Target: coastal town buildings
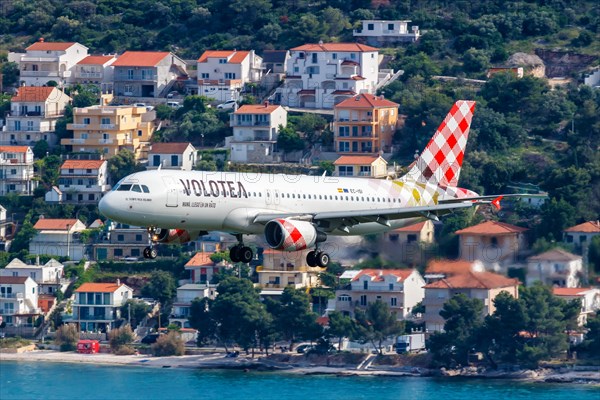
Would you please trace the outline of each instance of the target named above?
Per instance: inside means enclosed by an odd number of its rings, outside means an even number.
[[[8,327],[19,327],[32,328],[35,321],[42,313],[38,305],[38,285],[30,276],[4,276],[0,275],[0,314]]]
[[[169,324],[173,324],[183,328],[190,328],[189,320],[192,301],[197,298],[200,299],[206,298],[214,300],[217,295],[217,284],[201,283],[187,283],[177,288],[177,294],[169,319]]]
[[[46,202],[51,202],[79,204],[85,203],[92,204],[96,204],[100,199],[104,193],[111,189],[108,183],[107,160],[81,160],[71,159],[64,162],[60,168],[59,185],[48,192],[45,197]]]
[[[281,251],[272,249],[265,249],[262,256],[263,260],[262,264],[256,268],[258,279],[257,285],[261,290],[261,296],[276,296],[281,295],[286,287],[291,287],[296,289],[316,287],[319,284],[318,273],[322,272],[322,269],[315,267],[309,267],[306,262],[306,256],[309,250],[290,252]]]
[[[5,268],[0,269],[0,276],[29,277],[33,279],[38,286],[38,294],[43,294],[56,295],[58,290],[65,291],[70,281],[64,278],[64,265],[54,259],[50,259],[46,264],[39,264],[39,257],[36,261],[36,264],[27,264],[17,258],[8,263]]]
[[[587,322],[588,318],[591,317],[600,310],[600,288],[574,288],[556,287],[552,289],[554,295],[567,301],[577,299],[581,301],[581,310],[577,320],[579,326],[584,326]]]
[[[103,260],[121,260],[132,261],[140,259],[143,255],[143,251],[148,245],[149,240],[147,229],[140,227],[135,227],[113,222],[111,222],[102,228],[98,238],[93,242],[92,247],[93,259],[100,261]]]
[[[180,143],[171,142],[167,143],[153,143],[150,147],[148,154],[148,162],[147,169],[150,170],[159,168],[164,169],[170,169],[190,171],[196,166],[197,160],[197,151],[191,143]]]
[[[40,140],[44,140],[51,146],[57,145],[58,141],[55,131],[56,121],[64,115],[65,107],[71,102],[71,98],[61,90],[55,87],[37,87],[20,87],[12,98],[10,111],[6,116],[6,125],[0,133],[0,144],[11,145],[33,145]]]
[[[154,122],[145,120],[144,116],[147,112],[146,107],[110,106],[92,106],[90,107],[73,109],[73,123],[67,124],[67,129],[73,130],[73,138],[66,138],[61,140],[61,144],[75,152],[87,152],[101,154],[104,158],[109,159],[123,149],[127,149],[134,153],[136,159],[147,158],[147,153],[151,137],[154,130]]]
[[[552,249],[527,259],[527,285],[529,286],[539,281],[546,285],[554,287],[575,288],[580,286],[581,279],[584,274],[582,262],[582,257],[571,253],[561,249]]]
[[[83,283],[74,293],[75,300],[73,304],[73,322],[77,324],[80,331],[99,332],[106,333],[117,327],[115,322],[121,318],[121,314],[120,307],[133,297],[133,290],[118,280],[114,283]]]
[[[114,71],[114,63],[118,58],[114,55],[102,55],[100,56],[89,56],[80,61],[75,65],[74,76],[74,82],[80,84],[89,84],[97,86],[100,89],[101,93],[113,93]]]
[[[21,195],[31,195],[33,191],[38,185],[38,181],[34,179],[34,155],[31,147],[27,146],[10,146],[0,145],[0,197],[11,193],[15,193]]]
[[[418,265],[423,263],[428,256],[431,247],[434,243],[434,225],[430,219],[425,221],[399,228],[383,233],[378,241],[378,253],[384,257],[396,261],[409,265]]]
[[[335,176],[347,177],[381,178],[387,176],[387,163],[385,159],[378,155],[343,155],[334,161],[335,173],[334,171]]]
[[[420,36],[419,26],[413,25],[409,30],[408,25],[412,20],[361,20],[361,28],[353,30],[353,35],[358,41],[366,43],[373,46],[389,47],[398,43],[407,43],[416,42]]]
[[[222,261],[217,263],[211,260],[211,256],[215,253],[201,252],[197,252],[184,266],[185,270],[190,271],[190,283],[196,283],[207,284],[212,282],[215,275],[227,267],[226,263]]]
[[[266,163],[278,161],[276,153],[276,147],[279,130],[287,125],[287,112],[282,106],[266,104],[260,105],[244,105],[231,114],[230,119],[230,125],[233,129],[233,136],[226,139],[226,145],[230,150],[230,158],[232,162],[253,163]]]
[[[33,227],[37,232],[29,243],[29,253],[36,255],[46,255],[58,257],[66,257],[77,262],[86,256],[86,251],[85,244],[81,242],[79,234],[87,228],[79,219],[62,219],[40,218]]]
[[[600,221],[587,221],[585,222],[568,228],[564,230],[564,241],[575,246],[577,250],[583,250],[584,247],[589,246],[592,240],[595,236],[600,235]]]

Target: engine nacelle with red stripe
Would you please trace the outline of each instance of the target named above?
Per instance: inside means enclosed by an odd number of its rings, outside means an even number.
[[[271,248],[286,251],[297,251],[312,247],[318,242],[322,242],[326,240],[326,236],[323,232],[318,232],[313,224],[307,221],[303,221],[284,219],[275,219],[268,222],[265,227],[265,237],[267,242]]]
[[[156,230],[152,237],[152,241],[160,243],[182,244],[196,239],[199,235],[201,231],[190,231],[182,229],[166,229],[162,228]]]

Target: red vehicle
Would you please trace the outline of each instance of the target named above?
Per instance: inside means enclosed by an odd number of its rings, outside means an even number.
[[[99,341],[97,340],[79,340],[77,345],[77,349],[78,353],[86,354],[90,354],[99,353],[100,348]]]

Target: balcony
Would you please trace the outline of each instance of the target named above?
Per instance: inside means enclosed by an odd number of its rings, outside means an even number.
[[[58,78],[59,76],[59,72],[57,71],[35,71],[24,70],[20,71],[20,78],[27,77],[54,77]]]
[[[76,73],[75,77],[77,78],[86,79],[100,79],[104,76],[103,75],[102,73],[94,73],[78,72],[80,73]]]
[[[66,139],[61,139],[61,144],[64,145],[75,145],[86,144],[86,139],[78,138],[64,138]]]
[[[0,293],[0,298],[9,299],[22,299],[23,297],[23,293]]]
[[[117,128],[118,127],[114,124],[100,124],[100,129],[108,130],[112,130]]]

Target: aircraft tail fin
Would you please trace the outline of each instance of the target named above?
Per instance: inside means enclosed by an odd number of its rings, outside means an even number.
[[[455,103],[422,153],[413,164],[406,177],[417,182],[425,183],[448,187],[456,187],[458,182],[475,105],[474,101],[459,100]]]

